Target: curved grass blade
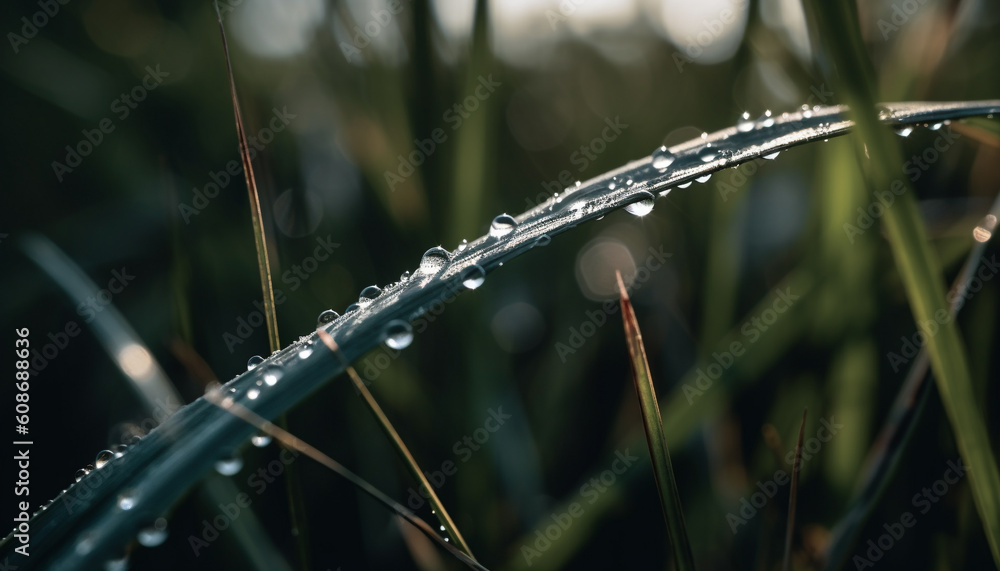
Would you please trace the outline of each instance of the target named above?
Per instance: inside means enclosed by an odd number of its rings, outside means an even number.
[[[664,169],[661,150],[656,158],[649,156],[594,178],[516,217],[516,226],[504,237],[482,236],[460,252],[430,251],[421,267],[411,278],[384,287],[382,294],[361,310],[345,314],[325,328],[337,342],[346,361],[351,363],[385,340],[387,325],[396,320],[411,321],[424,314],[433,303],[462,289],[462,274],[476,267],[486,273],[586,221],[596,219],[632,203],[646,201],[676,185],[778,150],[847,133],[854,123],[844,116],[847,107],[817,107],[776,117],[773,125],[759,125],[745,132],[733,127],[667,149],[674,158]],[[14,553],[9,539],[0,544],[0,557],[7,556],[14,565],[74,568],[111,559],[142,520],[139,511],[120,511],[114,498],[124,489],[142,492],[141,506],[152,511],[163,510],[214,466],[215,462],[254,434],[252,427],[232,419],[202,398],[184,407],[130,450],[128,454],[115,460],[116,475],[99,485],[86,505],[68,514],[47,510],[32,519],[32,542],[48,545],[44,558],[24,558]],[[250,408],[265,418],[275,418],[344,370],[343,363],[329,351],[314,351],[317,336],[309,335],[275,353],[252,371],[243,372],[226,385]],[[943,119],[1000,113],[1000,101],[924,104],[915,112],[912,105],[885,104],[880,120],[886,124],[939,122]],[[281,370],[281,380],[248,400],[247,392],[271,370]],[[796,288],[804,294],[816,284],[813,275],[796,273]],[[690,426],[690,413],[673,418],[668,411],[668,425]],[[682,397],[665,405],[684,411],[688,407]],[[704,410],[715,393],[706,395],[697,409]],[[55,501],[74,493],[73,485]],[[597,514],[596,503],[588,512]]]
[[[905,183],[891,208],[885,208],[883,223],[915,321],[919,323],[939,322],[939,332],[927,337],[926,345],[935,379],[962,458],[967,466],[973,498],[996,566],[1000,567],[1000,471],[992,448],[986,423],[980,411],[972,382],[964,345],[954,320],[939,318],[949,313],[941,270],[932,250],[914,198]],[[859,137],[857,147],[859,161],[865,165],[869,190],[873,192],[890,188],[894,181],[889,165],[901,165],[901,153],[893,136],[877,125],[882,117],[866,111],[872,108],[874,76],[858,27],[856,3],[813,0],[806,4],[817,27],[824,51],[840,75],[830,81],[859,112],[854,114]],[[897,117],[903,119],[911,112],[919,112],[919,105],[906,105],[896,111]]]
[[[683,510],[665,437],[662,420],[638,324],[620,272],[616,272],[624,327],[629,353],[634,385],[640,404],[644,430],[667,528],[667,532],[676,568],[680,571],[695,571],[694,560],[683,514]]]
[[[454,542],[456,547],[474,559],[471,550],[420,467],[391,423],[375,400],[363,381],[352,366],[343,361],[343,357],[336,343],[330,335],[321,329],[317,335],[329,349],[342,359],[347,373],[355,388],[360,394],[375,417],[377,422],[398,452],[414,478],[419,481],[422,487],[428,494],[428,499],[442,526]]]
[[[784,556],[783,561],[783,571],[789,571],[791,567],[791,553],[794,536],[798,486],[801,468],[801,459],[805,424],[807,413],[807,408],[803,413],[795,451],[795,455],[791,480],[787,524]]]
[[[398,503],[330,457],[295,436],[263,418],[233,399],[217,387],[206,394],[206,399],[215,405],[272,437],[287,447],[305,454],[349,481],[355,486],[385,505],[402,517],[451,554],[471,568],[489,571],[483,566],[449,543],[443,540],[428,524]]]
[[[930,360],[926,347],[922,347],[908,373],[903,385],[894,402],[887,419],[869,453],[869,460],[859,480],[860,486],[850,509],[833,530],[833,535],[827,551],[826,570],[839,569],[848,555],[865,523],[897,471],[900,460],[908,445],[931,392]],[[953,321],[963,306],[958,302],[966,299],[973,278],[981,263],[985,250],[997,227],[997,221],[1000,217],[1000,195],[997,196],[989,212],[972,232],[974,244],[959,274],[954,281],[947,298],[951,301],[950,316]]]
[[[141,401],[153,420],[160,422],[178,409],[183,400],[152,353],[114,305],[109,305],[95,315],[89,323],[100,343],[112,358],[120,371],[139,396]],[[28,256],[58,284],[77,305],[98,296],[99,289],[75,263],[51,241],[41,235],[29,235],[22,239],[21,246]],[[248,508],[244,516],[231,522],[234,536],[254,568],[264,571],[291,569],[263,530],[253,511]],[[211,477],[203,483],[211,507],[231,502],[240,491],[228,478]]]

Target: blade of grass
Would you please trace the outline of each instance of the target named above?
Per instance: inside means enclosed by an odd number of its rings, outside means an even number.
[[[783,571],[789,571],[791,563],[791,550],[794,538],[796,509],[799,477],[801,469],[801,459],[805,424],[807,413],[807,408],[803,413],[795,451],[795,455],[791,480],[786,535],[784,556],[783,563]]]
[[[255,427],[260,431],[280,442],[286,447],[304,454],[332,470],[372,497],[385,505],[412,524],[429,538],[471,568],[488,571],[485,567],[440,537],[429,525],[406,508],[336,461],[292,434],[274,424],[227,396],[218,387],[205,393],[206,400]]]
[[[904,183],[904,191],[886,211],[882,220],[915,320],[919,323],[943,321],[936,335],[928,336],[926,344],[935,378],[963,460],[967,466],[974,499],[995,564],[1000,568],[1000,476],[985,422],[979,410],[963,343],[953,319],[941,320],[937,316],[948,311],[941,271],[933,255],[912,192]],[[857,27],[858,19],[856,3],[813,0],[806,3],[807,11],[818,30],[823,49],[840,76],[830,78],[837,91],[845,95],[854,113],[858,138],[858,158],[867,168],[869,190],[873,192],[889,189],[893,183],[887,165],[901,164],[898,146],[886,129],[880,127],[874,111],[873,82],[874,74]]]
[[[153,420],[162,421],[162,415],[172,415],[184,401],[153,354],[114,305],[108,305],[94,315],[94,319],[88,323],[98,340],[137,394]],[[63,289],[76,305],[98,296],[99,289],[74,261],[44,236],[28,235],[22,239],[21,245],[31,260],[41,268]],[[255,513],[248,508],[244,517],[233,520],[231,524],[236,540],[250,565],[261,571],[287,570],[291,568],[263,530]],[[202,484],[209,509],[232,502],[239,492],[230,479],[215,475],[206,479]]]
[[[258,265],[263,293],[265,320],[267,327],[270,351],[273,353],[281,349],[278,331],[272,279],[266,238],[258,192],[250,157],[249,148],[237,94],[228,44],[217,0],[214,4],[223,45],[228,79],[240,151],[241,160],[248,190]],[[302,569],[310,569],[307,524],[301,479],[298,467],[290,464],[286,471],[285,485],[289,508],[292,535],[296,538]],[[276,422],[283,428],[288,428],[287,415],[282,414]]]
[[[930,394],[931,378],[929,374],[930,362],[926,346],[922,347],[908,373],[905,381],[893,404],[887,419],[869,453],[869,460],[861,475],[859,490],[848,512],[833,530],[833,536],[828,547],[826,568],[830,570],[839,568],[848,554],[865,522],[896,473],[903,453],[907,448]],[[955,279],[948,297],[951,301],[950,314],[953,321],[961,309],[960,301],[965,300],[976,271],[979,267],[987,245],[995,230],[1000,213],[1000,195],[998,195],[988,213],[973,232],[975,243],[960,273]]]
[[[355,388],[362,397],[375,417],[377,422],[396,449],[414,478],[418,480],[428,495],[428,499],[442,525],[457,547],[474,559],[469,547],[415,459],[354,368],[347,363],[334,339],[325,331],[321,329],[316,333],[323,342],[345,365],[345,369]]]
[[[678,571],[691,571],[695,569],[692,551],[685,524],[683,512],[664,432],[663,425],[638,324],[620,272],[615,271],[620,295],[620,301],[634,384],[640,403],[646,437],[675,564]]]

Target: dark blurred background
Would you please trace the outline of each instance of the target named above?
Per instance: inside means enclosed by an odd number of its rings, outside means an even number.
[[[794,566],[812,569],[851,500],[861,467],[908,369],[891,358],[916,331],[890,251],[877,226],[855,238],[844,230],[869,203],[849,139],[800,147],[669,194],[644,218],[619,212],[570,232],[491,274],[485,284],[419,324],[413,346],[401,353],[378,349],[356,365],[426,472],[457,464],[438,491],[476,555],[490,568],[663,568],[671,561],[631,380],[619,312],[606,313],[616,268],[628,277],[662,404],[688,416],[668,419],[675,468],[699,569],[774,568],[781,560],[787,487],[734,533],[727,518],[782,466],[772,451],[792,448],[803,408],[808,407],[807,439],[831,419],[844,425],[803,468]],[[283,345],[310,331],[322,309],[344,310],[366,285],[392,283],[434,244],[451,249],[484,233],[495,214],[520,212],[569,186],[668,145],[735,124],[739,117],[840,102],[797,0],[719,0],[407,1],[221,0],[246,132],[257,141],[254,162],[276,286],[287,298],[276,310]],[[35,232],[56,243],[101,288],[123,271],[135,277],[112,300],[189,402],[202,394],[205,379],[189,365],[195,352],[223,382],[245,369],[248,357],[270,353],[263,326],[244,339],[237,332],[262,297],[247,192],[241,170],[221,37],[209,1],[53,0],[3,3],[0,65],[4,150],[0,157],[3,344],[13,345],[12,328],[29,327],[36,347],[72,322],[82,329],[32,380],[32,507],[56,495],[97,452],[119,442],[121,427],[149,416],[86,322],[88,315],[20,249],[18,239]],[[996,97],[1000,90],[1000,5],[992,1],[859,2],[861,28],[878,78],[880,100],[966,100]],[[311,569],[455,568],[446,555],[406,536],[389,512],[310,459],[296,460],[306,504]],[[964,134],[915,177],[900,164],[897,178],[910,179],[948,281],[955,276],[1000,182],[998,139]],[[289,413],[289,429],[403,502],[415,485],[344,377],[337,379]],[[966,480],[962,479],[876,564],[885,568],[982,568],[992,564]],[[886,495],[859,536],[862,545],[913,507],[910,497],[940,478],[957,448],[935,392]],[[163,546],[132,550],[134,569],[255,569],[245,547],[225,531],[196,557],[188,544],[219,511],[193,491],[168,515],[170,534]],[[987,279],[958,319],[985,411],[996,402],[998,284]],[[244,468],[231,480],[248,494],[268,538],[295,568],[300,557],[290,527],[283,475],[260,494],[247,478],[278,456],[275,445],[243,450]],[[735,381],[688,408],[681,388],[728,346],[727,334],[749,348],[724,374]],[[753,323],[785,287],[810,287],[768,331]],[[536,536],[572,501],[586,512],[543,551]],[[582,487],[628,449],[638,460],[601,493]],[[475,451],[463,443],[500,407],[510,418]],[[948,130],[919,129],[901,142],[907,158],[931,147]],[[766,446],[765,429],[783,443]]]

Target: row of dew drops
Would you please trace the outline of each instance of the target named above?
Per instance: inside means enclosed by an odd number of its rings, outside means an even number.
[[[413,340],[412,326],[402,320],[392,320],[386,325],[383,335],[385,344],[392,349],[400,350],[409,346]],[[451,263],[453,254],[439,246],[426,250],[420,261],[417,273],[435,275]],[[162,544],[167,536],[167,520],[161,517],[148,527],[141,529],[136,536],[141,545],[152,547]],[[100,451],[93,464],[77,471],[75,481],[80,482],[90,473],[103,467],[114,458],[122,456],[128,445],[117,445],[108,450]],[[282,376],[279,365],[269,365],[246,395],[248,399],[255,400],[265,386],[274,386]],[[741,133],[774,126],[775,119],[769,109],[757,120],[751,119],[750,113],[743,113],[736,125],[736,130]],[[507,213],[496,216],[491,223],[488,236],[492,239],[502,239],[513,233],[517,226],[517,221]],[[473,291],[485,282],[485,270],[480,266],[474,264],[464,269],[458,276],[464,287]],[[640,199],[625,206],[624,210],[640,218],[653,210],[655,196],[650,191],[639,191]],[[651,168],[663,174],[679,157],[662,145],[651,154]],[[344,315],[366,308],[383,293],[383,289],[373,284],[360,292],[359,300],[346,308]],[[687,154],[693,154],[705,164],[724,157],[724,151],[707,141],[703,146],[691,150]],[[215,463],[217,473],[227,476],[235,475],[242,469],[243,461],[236,453]],[[320,313],[317,320],[317,328],[327,327],[341,316],[336,311],[329,309]],[[137,502],[131,494],[125,493],[119,498],[118,505],[123,510],[133,509]],[[253,446],[263,448],[272,442],[271,436],[261,433],[250,438]],[[914,131],[915,125],[906,125],[895,128],[895,133],[906,138]],[[247,368],[252,371],[265,361],[261,356],[253,356],[248,361]],[[802,105],[802,117],[809,119],[819,106],[810,109],[808,105]],[[304,359],[312,355],[312,350],[307,343],[297,354]],[[945,121],[922,125],[934,131],[951,122]],[[535,245],[543,246],[551,242],[548,234],[535,239]],[[622,183],[616,175],[608,184],[608,190],[614,190]],[[411,272],[405,271],[397,284],[403,284],[411,280]],[[468,241],[462,240],[455,252],[460,253],[468,249]],[[712,175],[708,174],[695,178],[698,183],[706,183]],[[770,161],[778,157],[779,150],[762,156]],[[556,192],[548,209],[563,200]],[[48,508],[56,500],[49,500],[36,514]],[[631,178],[626,178],[624,185],[628,188],[635,183]],[[676,186],[685,189],[691,185],[692,180]],[[115,566],[122,562],[109,562],[108,568],[124,568]],[[575,204],[570,208],[582,212],[581,204]],[[673,189],[665,189],[659,196],[665,196]],[[830,124],[820,124],[819,128],[828,128]],[[564,194],[569,194],[574,188],[567,188]],[[708,134],[703,132],[702,139],[708,139]],[[579,180],[574,187],[580,188]]]

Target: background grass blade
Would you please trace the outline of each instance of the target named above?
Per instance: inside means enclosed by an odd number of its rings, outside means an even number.
[[[236,89],[227,39],[217,0],[214,4],[223,45],[229,86],[244,175],[247,184],[258,265],[263,296],[264,313],[271,353],[278,351],[281,347],[278,330],[274,292],[268,250],[268,243],[265,231],[257,186],[249,152],[249,147]],[[308,527],[305,511],[302,482],[298,467],[294,465],[288,465],[285,477],[285,486],[291,521],[291,534],[295,537],[302,569],[309,569]],[[288,425],[287,419],[283,413],[277,421],[281,427],[287,429]]]
[[[884,226],[916,323],[938,322],[940,326],[937,334],[928,336],[926,345],[943,404],[952,425],[962,458],[967,467],[974,500],[996,565],[1000,568],[1000,473],[991,445],[986,423],[979,408],[968,365],[965,348],[953,319],[940,319],[940,315],[949,315],[950,307],[946,300],[942,272],[928,242],[926,231],[911,190],[904,184],[904,190],[882,217]],[[874,107],[874,76],[858,28],[857,6],[851,2],[830,2],[811,0],[807,5],[825,53],[839,74],[831,78],[837,91],[843,94],[856,113],[858,159],[865,167],[870,192],[885,191],[894,183],[890,170],[902,163],[900,150],[891,133],[879,126]]]
[[[679,494],[663,429],[663,425],[639,328],[620,272],[616,272],[622,315],[635,388],[640,404],[644,429],[649,450],[676,568],[680,571],[691,571],[695,569],[692,551],[688,536]]]
[[[114,305],[107,305],[89,323],[96,336],[119,370],[139,396],[144,407],[154,420],[161,422],[175,412],[184,401],[153,354]],[[23,238],[21,244],[29,258],[45,271],[67,294],[76,305],[99,296],[99,289],[75,263],[51,241],[41,235],[30,235]],[[230,522],[235,536],[249,566],[260,571],[292,569],[262,528],[253,510],[247,509],[242,517]],[[202,483],[207,511],[216,510],[218,505],[231,503],[240,492],[230,479],[214,473]]]
[[[783,571],[789,571],[791,568],[791,553],[795,530],[795,520],[799,477],[800,479],[802,449],[807,410],[804,410],[803,413],[795,451],[791,480],[788,511],[784,556],[783,561]]]
[[[359,393],[375,417],[377,422],[402,458],[411,475],[419,482],[428,495],[428,500],[445,530],[454,542],[455,546],[474,559],[470,549],[454,522],[413,456],[360,377],[352,366],[343,361],[347,372],[355,388]],[[339,357],[343,360],[343,356],[334,340],[324,330],[319,330],[318,335],[325,345]]]

